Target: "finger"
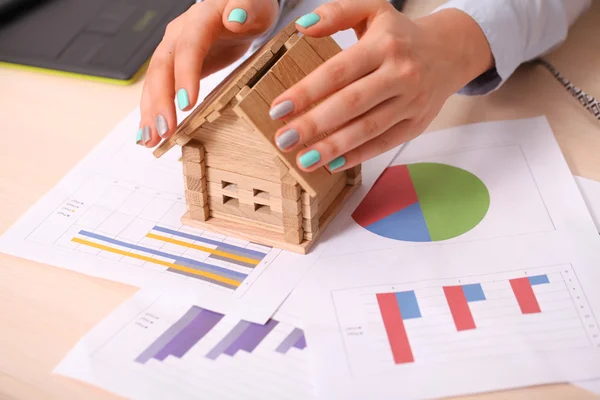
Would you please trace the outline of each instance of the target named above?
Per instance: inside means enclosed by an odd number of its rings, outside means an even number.
[[[333,171],[345,166],[348,160],[343,156],[382,134],[402,120],[411,112],[410,108],[406,106],[406,101],[401,97],[394,97],[382,103],[365,114],[349,123],[298,154],[297,159],[298,166],[304,170],[311,171],[322,166],[327,166]],[[318,162],[312,165],[308,165],[307,160],[318,158]]]
[[[307,14],[299,18],[296,23],[300,32],[309,36],[316,37],[322,37],[330,35],[343,30],[354,28],[362,22],[369,23],[377,14],[394,9],[386,0],[334,0],[326,3],[316,9],[313,13]]]
[[[222,11],[226,5],[225,0],[214,0],[195,4],[187,11],[185,22],[175,46],[175,66],[174,64],[176,98],[178,106],[182,111],[187,111],[194,106],[198,98],[199,88],[203,63],[212,45],[224,30],[222,22]]]
[[[229,0],[223,11],[222,22],[226,29],[231,32],[238,34],[243,34],[249,37],[253,37],[261,34],[267,31],[273,24],[277,18],[278,8],[278,4],[277,0]]]
[[[327,132],[331,132],[344,125],[398,94],[392,75],[379,70],[349,85],[333,95],[303,115],[293,120],[277,132],[275,141],[279,148],[285,151],[293,151],[304,145],[312,142]],[[383,121],[373,121],[372,127],[367,127],[369,131],[377,131],[377,126],[381,125]],[[403,108],[398,108],[395,113],[401,112]],[[297,139],[295,143],[292,143],[292,138]]]
[[[371,159],[377,156],[395,148],[417,137],[424,129],[422,125],[411,119],[404,119],[384,133],[369,141],[344,155],[345,162],[343,166],[335,170],[335,172],[346,170]]]
[[[363,43],[359,42],[345,51],[339,53],[320,66],[296,84],[276,98],[270,111],[271,118],[275,119],[288,118],[300,113],[312,105],[370,73],[380,65],[383,59],[383,54],[376,52],[367,42]]]
[[[141,116],[140,127],[136,142],[147,147],[152,147],[160,142],[161,136],[167,138],[176,124],[176,111],[173,103],[174,95],[174,77],[173,72],[175,44],[183,26],[183,16],[169,23],[163,39],[155,51],[150,61],[146,75],[140,105]],[[165,131],[165,124],[168,129]]]

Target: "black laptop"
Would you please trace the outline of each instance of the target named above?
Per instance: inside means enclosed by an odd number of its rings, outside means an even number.
[[[0,0],[0,68],[13,67],[43,69],[121,83],[128,83],[134,81],[162,39],[167,24],[194,4],[195,0]]]

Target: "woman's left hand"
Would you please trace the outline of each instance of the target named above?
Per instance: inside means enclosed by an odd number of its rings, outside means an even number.
[[[298,151],[297,165],[308,172],[326,164],[332,170],[340,171],[354,166],[391,149],[415,137],[424,131],[449,97],[493,65],[491,51],[483,32],[472,18],[459,10],[449,9],[413,21],[394,9],[386,0],[335,0],[320,7],[313,13],[297,20],[298,29],[307,36],[322,37],[353,27],[360,41],[330,59],[298,83],[274,100],[271,111],[271,118],[279,119],[297,116],[276,133],[276,144],[283,152]],[[304,148],[308,144],[327,133],[324,138]]]

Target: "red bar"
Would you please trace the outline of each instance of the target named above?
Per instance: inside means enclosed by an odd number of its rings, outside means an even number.
[[[394,293],[378,293],[377,299],[393,355],[395,364],[398,364],[414,362],[414,359],[406,331],[396,297]]]
[[[472,314],[463,290],[462,286],[447,286],[443,288],[447,302],[450,308],[457,331],[461,331],[475,329],[476,327]]]
[[[523,314],[542,313],[538,302],[528,277],[523,278],[512,279],[509,281],[513,291]]]

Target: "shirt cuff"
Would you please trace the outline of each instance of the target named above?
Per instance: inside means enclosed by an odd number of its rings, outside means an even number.
[[[501,87],[521,64],[540,55],[561,41],[565,39],[568,27],[564,11],[558,2],[546,0],[542,7],[536,8],[537,1],[528,0],[530,4],[522,1],[498,0],[451,0],[437,8],[434,12],[444,9],[453,8],[464,12],[475,20],[482,30],[489,44],[496,65],[472,81],[459,91],[459,94],[470,95],[483,95],[494,91]]]

